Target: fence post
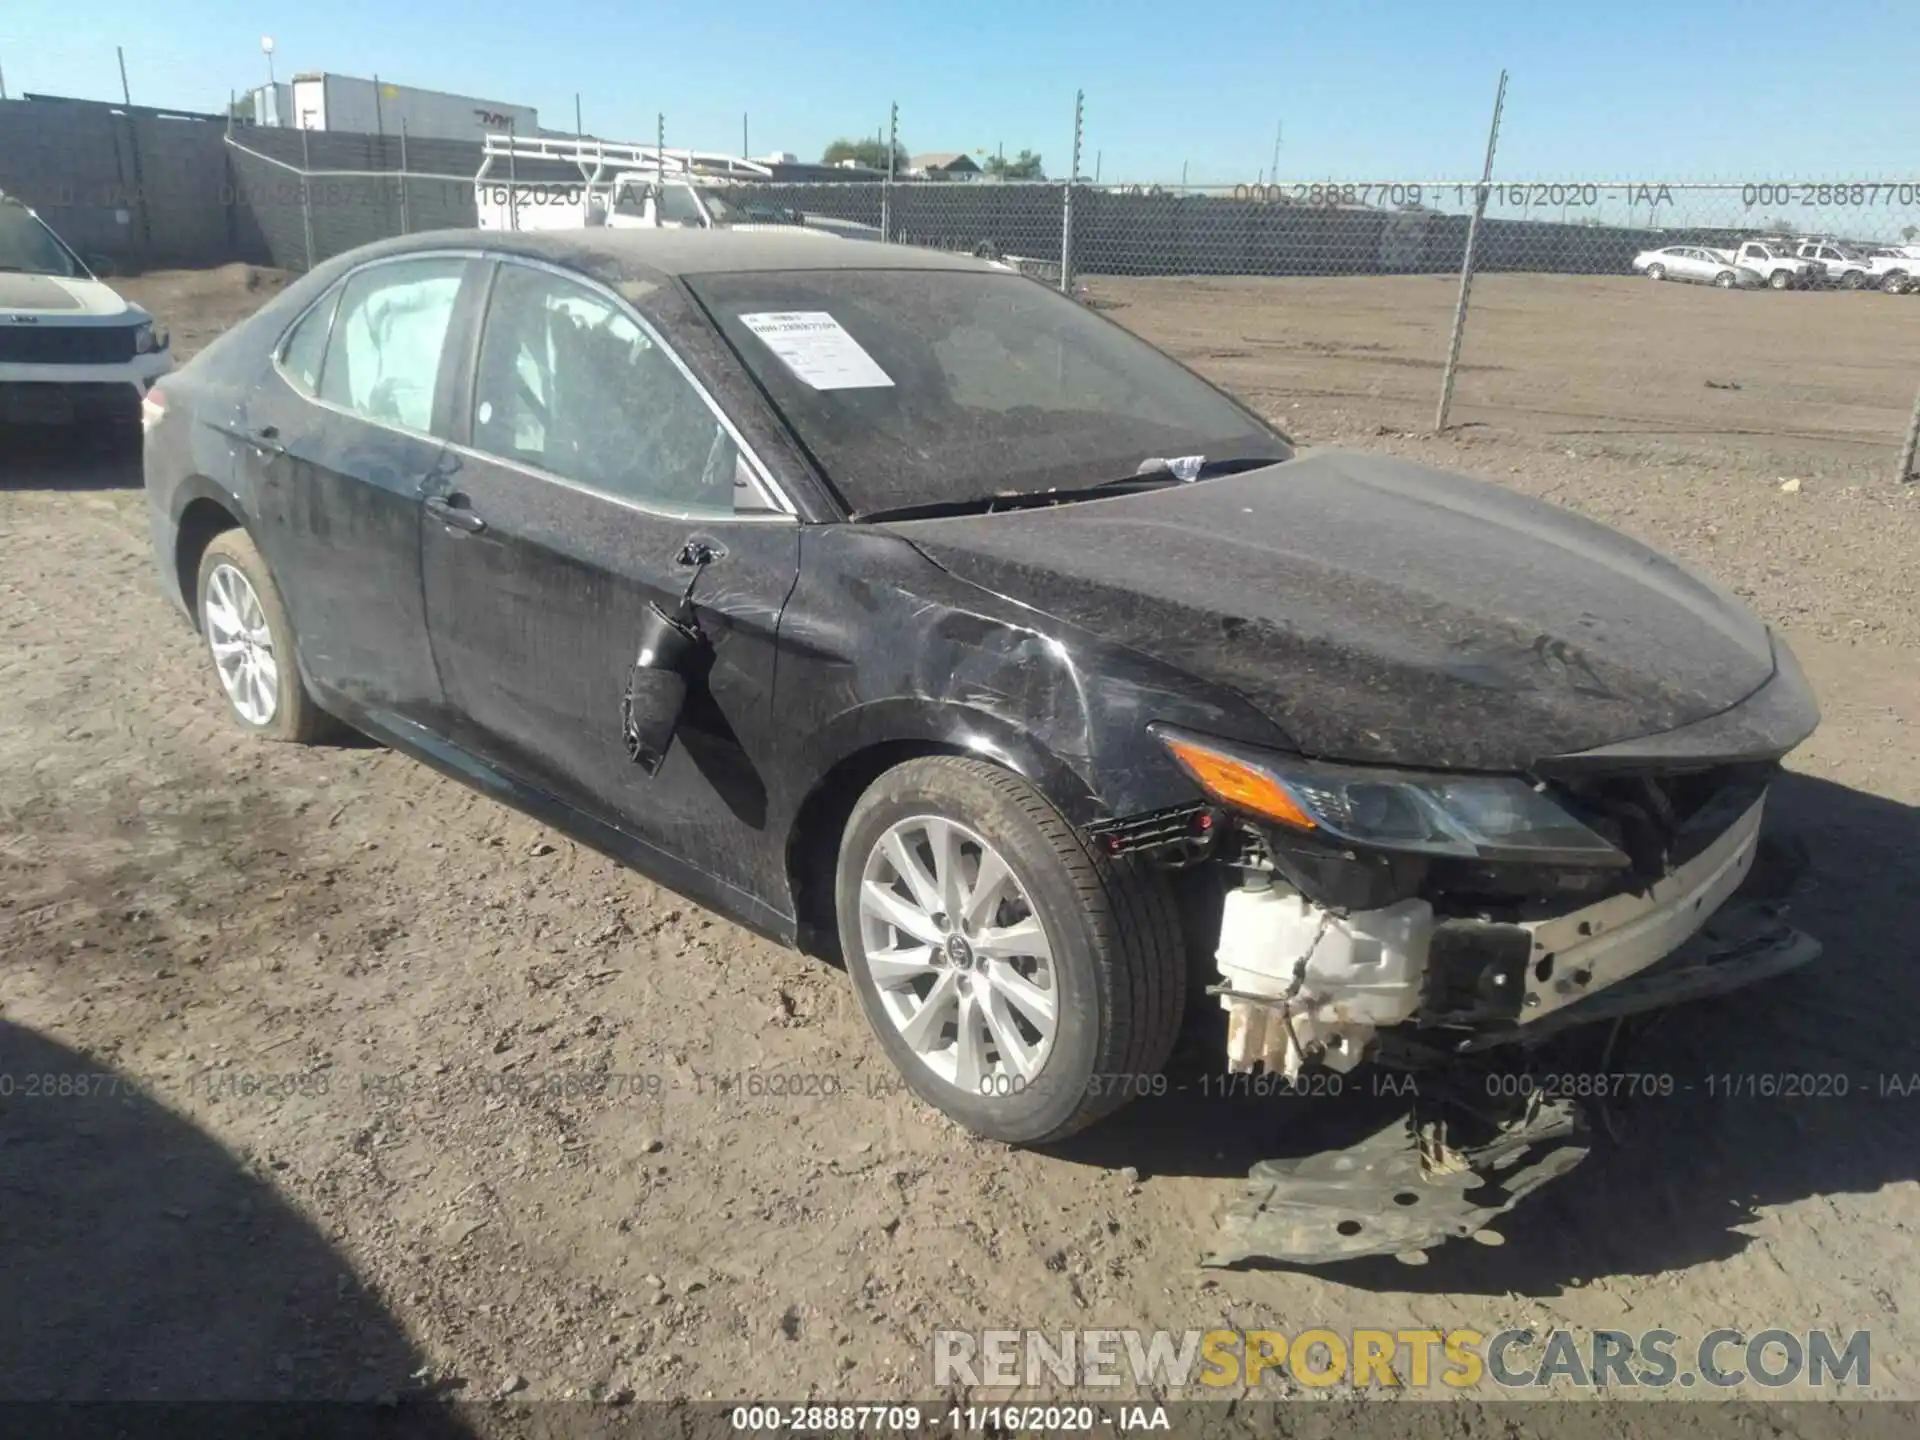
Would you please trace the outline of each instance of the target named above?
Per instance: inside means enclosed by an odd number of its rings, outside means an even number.
[[[1070,172],[1063,193],[1063,217],[1060,288],[1062,293],[1072,296],[1072,283],[1073,196],[1080,166],[1083,131],[1083,112],[1084,90],[1076,90]]]
[[[1483,170],[1483,179],[1476,191],[1475,206],[1470,220],[1463,259],[1460,285],[1434,427],[1436,432],[1444,431],[1447,425],[1470,299],[1479,230],[1487,203],[1508,75],[1504,68],[1500,73]]]
[[[399,194],[401,232],[404,236],[411,233],[408,188],[408,169],[407,122],[403,112],[399,122],[399,155],[400,159]]]
[[[514,231],[518,231],[518,209],[519,199],[517,187],[516,145],[515,141],[516,129],[514,121],[509,119],[507,125],[509,144],[508,158],[509,164],[509,228]]]
[[[303,124],[301,128],[302,141],[301,201],[306,262],[306,270],[310,272],[315,264],[310,183],[310,130]]]
[[[890,242],[893,237],[891,218],[892,191],[895,180],[897,141],[898,103],[893,102],[890,109],[886,174],[882,190],[881,220],[882,240]]]
[[[654,201],[654,226],[659,229],[663,223],[664,179],[664,112],[657,112],[656,151],[656,185]]]
[[[1917,393],[1900,460],[1897,478],[1901,483],[1909,483],[1920,478],[1915,472],[1916,451],[1920,448],[1920,393]]]

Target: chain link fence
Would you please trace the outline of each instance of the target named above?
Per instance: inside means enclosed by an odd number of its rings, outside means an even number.
[[[1510,429],[1555,443],[1732,457],[1755,465],[1864,471],[1910,473],[1920,348],[1920,181],[1297,180],[1228,186],[1022,182],[702,183],[731,208],[734,223],[807,225],[1001,260],[1090,301],[1286,422],[1305,404],[1332,430]],[[408,144],[406,138],[253,132],[233,144],[235,177],[276,262],[299,270],[383,236],[476,224],[476,143]],[[578,170],[536,164],[489,184],[579,186]]]

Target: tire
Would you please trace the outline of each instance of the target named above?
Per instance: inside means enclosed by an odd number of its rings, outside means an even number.
[[[1737,284],[1737,275],[1731,270],[1719,272],[1715,277],[1714,283],[1718,288],[1729,289],[1735,288]]]
[[[1861,288],[1863,283],[1862,273],[1858,271],[1846,271],[1840,280],[1841,288],[1848,290],[1857,290]]]
[[[215,535],[201,558],[196,589],[197,618],[213,674],[214,687],[231,719],[242,729],[265,740],[312,745],[337,732],[339,724],[313,701],[300,675],[294,634],[281,596],[260,551],[244,530],[234,529]],[[254,664],[257,686],[240,681],[231,688],[224,677],[219,646],[234,631],[230,620],[238,618],[256,634],[264,628],[266,646],[252,645],[256,660],[264,647],[266,664]],[[270,667],[272,681],[271,704],[264,708],[242,702],[266,695],[265,677]],[[244,590],[234,584],[235,575],[245,582]],[[249,592],[254,606],[245,602]]]
[[[881,775],[857,802],[843,834],[834,891],[842,952],[869,1023],[906,1083],[926,1102],[978,1135],[1018,1145],[1056,1141],[1111,1113],[1157,1077],[1179,1033],[1185,1004],[1186,960],[1174,898],[1164,876],[1134,860],[1116,859],[1084,843],[1075,829],[1024,778],[981,760],[942,756],[909,761]],[[1012,884],[995,886],[985,924],[967,916],[956,929],[940,911],[929,930],[911,932],[875,915],[870,885],[883,892],[880,908],[920,890],[958,895],[963,911],[971,895],[944,891],[930,858],[932,836],[917,826],[957,825],[951,872],[970,892],[989,846],[1009,870]],[[1014,933],[1028,915],[1039,922],[1050,961],[1034,961],[1016,949],[988,958],[987,935]],[[1004,988],[1008,969],[1024,969],[1028,996],[1051,994],[1054,1020],[1046,1037]],[[1001,1027],[1015,1013],[1025,1022],[1013,1039],[1033,1068],[1024,1079],[984,1017],[996,1005]],[[984,1060],[967,1075],[959,1034],[970,1002]],[[952,1014],[948,1022],[922,1026],[919,1050],[907,1035],[938,990],[945,997],[933,1014]],[[899,841],[919,866],[919,883],[910,883],[891,858],[889,839]],[[872,933],[875,953],[901,956],[884,993],[868,948]]]
[[[1880,288],[1885,294],[1898,295],[1903,293],[1907,286],[1907,276],[1901,272],[1895,271],[1888,273],[1881,281]]]
[[[1666,272],[1664,266],[1657,264],[1651,264],[1645,273],[1649,279],[1656,281],[1663,281],[1666,277]]]
[[[1793,277],[1790,271],[1784,270],[1775,270],[1769,275],[1768,282],[1770,288],[1777,290],[1785,290],[1793,284]]]

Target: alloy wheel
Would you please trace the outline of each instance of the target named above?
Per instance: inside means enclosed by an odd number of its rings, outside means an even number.
[[[256,591],[243,572],[223,562],[209,573],[203,614],[210,648],[222,686],[237,715],[250,724],[263,727],[273,722],[279,703],[280,673],[271,631]]]
[[[1001,853],[972,830],[942,816],[904,818],[888,829],[873,846],[863,868],[858,907],[862,956],[884,1012],[920,1063],[945,1081],[973,1094],[1006,1094],[1034,1079],[1047,1061],[1059,1025],[1058,987],[1050,937],[1025,887]]]

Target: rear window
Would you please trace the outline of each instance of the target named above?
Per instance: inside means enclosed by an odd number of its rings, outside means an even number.
[[[689,285],[856,515],[908,507],[1077,488],[1132,474],[1148,459],[1202,455],[1209,461],[1290,458],[1291,448],[1277,432],[1160,352],[1069,299],[1017,275],[971,271],[834,270],[695,276]]]

